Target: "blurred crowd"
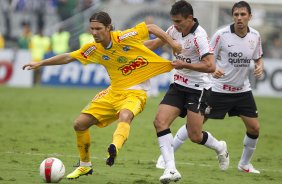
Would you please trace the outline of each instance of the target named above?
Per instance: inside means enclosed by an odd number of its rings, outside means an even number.
[[[66,31],[64,27],[59,27],[54,33],[47,35],[44,34],[44,28],[46,28],[46,13],[52,14],[57,16],[59,23],[66,20],[74,15],[91,7],[100,2],[109,2],[130,4],[153,3],[171,3],[175,0],[1,0],[0,13],[2,13],[3,28],[0,27],[0,48],[7,48],[16,47],[20,49],[33,49],[38,42],[44,45],[44,53],[52,52],[57,53],[71,49],[77,48],[82,41],[81,40],[90,40],[93,38],[87,33],[87,29],[83,33],[83,27],[79,34],[80,35],[75,35],[75,39],[73,34]],[[264,57],[282,59],[282,34],[278,32],[273,34],[272,34],[265,39],[263,43]],[[33,12],[33,17],[36,17],[36,20],[28,19],[17,22],[18,26],[15,28],[12,21],[14,14],[18,12],[22,13],[29,12]],[[71,48],[67,45],[71,37],[76,40],[76,47]],[[56,42],[65,43],[65,46],[57,46]],[[43,51],[31,51],[34,53],[43,53]],[[12,35],[12,34],[17,29],[17,33]],[[45,41],[38,41],[41,39]],[[57,41],[59,40],[65,40],[63,41]],[[36,57],[39,59],[42,57]],[[61,47],[63,48],[56,48]]]
[[[269,37],[265,43],[263,43],[264,53],[264,57],[276,59],[282,59],[282,39],[281,34],[280,32],[276,32],[270,36]]]
[[[7,39],[13,39],[11,32],[13,28],[12,20],[16,14],[25,15],[32,12],[32,16],[36,17],[36,22],[29,22],[29,24],[35,24],[31,26],[36,28],[35,32],[39,32],[41,30],[45,27],[45,16],[48,14],[56,14],[59,19],[58,21],[63,21],[74,15],[75,13],[80,12],[92,6],[98,0],[1,0],[0,13],[4,14],[3,15],[4,26],[5,28],[4,30],[5,32],[1,34]],[[25,17],[25,19],[30,19],[30,17]],[[3,27],[0,31],[3,31]]]

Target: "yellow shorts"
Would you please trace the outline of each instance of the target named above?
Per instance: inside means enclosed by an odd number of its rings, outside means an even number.
[[[113,122],[118,119],[118,113],[123,109],[127,109],[131,111],[134,115],[135,116],[143,111],[144,107],[146,103],[147,97],[146,91],[142,90],[123,90],[115,91],[110,88],[112,87],[110,87],[105,90],[102,91],[95,96],[92,100],[81,112],[84,113],[93,115],[99,122],[98,124],[95,124],[99,127],[103,127],[107,126]]]

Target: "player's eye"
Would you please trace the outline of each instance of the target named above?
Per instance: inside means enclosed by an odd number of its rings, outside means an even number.
[[[180,23],[182,21],[180,20],[175,20],[174,23]]]
[[[237,13],[234,13],[234,16],[237,17],[240,15],[241,16],[246,16],[246,13],[239,13],[241,14]]]

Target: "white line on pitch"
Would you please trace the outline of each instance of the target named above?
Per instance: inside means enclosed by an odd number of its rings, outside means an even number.
[[[24,152],[20,152],[6,151],[8,152],[3,152],[1,153],[14,155],[18,154],[22,155],[37,156],[45,156],[52,157],[50,156],[57,157],[55,156],[65,157],[78,158],[78,155],[65,155],[57,153],[47,153],[49,154],[41,153],[36,153]],[[214,165],[204,164],[198,164],[187,162],[177,162],[177,164],[182,165],[188,165],[204,167],[214,167]],[[272,172],[282,172],[282,170],[280,169],[270,170],[272,169],[264,169],[260,168],[261,171]],[[91,158],[99,160],[105,160],[106,158],[97,157],[91,156]],[[138,161],[145,162],[151,162],[156,163],[156,161],[154,160],[140,160]],[[124,160],[120,159],[122,161],[126,161],[128,160]],[[230,166],[229,168],[234,168]],[[133,161],[132,159],[131,161]]]

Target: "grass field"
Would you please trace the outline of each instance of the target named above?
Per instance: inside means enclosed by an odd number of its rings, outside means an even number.
[[[50,156],[57,157],[64,162],[66,169],[66,174],[72,171],[78,159],[78,154],[75,141],[75,135],[72,127],[73,121],[79,114],[81,110],[96,93],[97,89],[83,89],[38,87],[29,89],[0,87],[0,184],[34,184],[43,183],[38,170],[41,161]],[[262,170],[260,175],[245,174],[237,171],[237,164],[241,155],[243,138],[245,131],[243,124],[238,118],[227,118],[222,121],[208,121],[204,128],[212,133],[219,139],[224,139],[228,144],[230,156],[230,169],[225,172],[219,170],[215,153],[207,148],[188,142],[175,154],[177,166],[183,177],[179,183],[188,184],[239,184],[256,184],[281,183],[282,179],[282,126],[281,121],[282,113],[281,109],[282,98],[256,98],[261,120],[261,133],[259,143],[252,162],[257,169]],[[150,98],[144,111],[134,119],[130,136],[124,147],[120,152],[115,165],[111,167],[105,166],[106,150],[111,141],[112,135],[117,123],[102,129],[95,127],[91,128],[92,141],[91,152],[94,169],[93,175],[81,177],[77,180],[69,181],[65,178],[59,183],[72,184],[84,183],[99,184],[157,184],[163,171],[155,168],[155,161],[160,153],[154,129],[152,122],[162,94],[159,98]],[[178,119],[171,128],[174,133],[183,123],[184,119]]]

